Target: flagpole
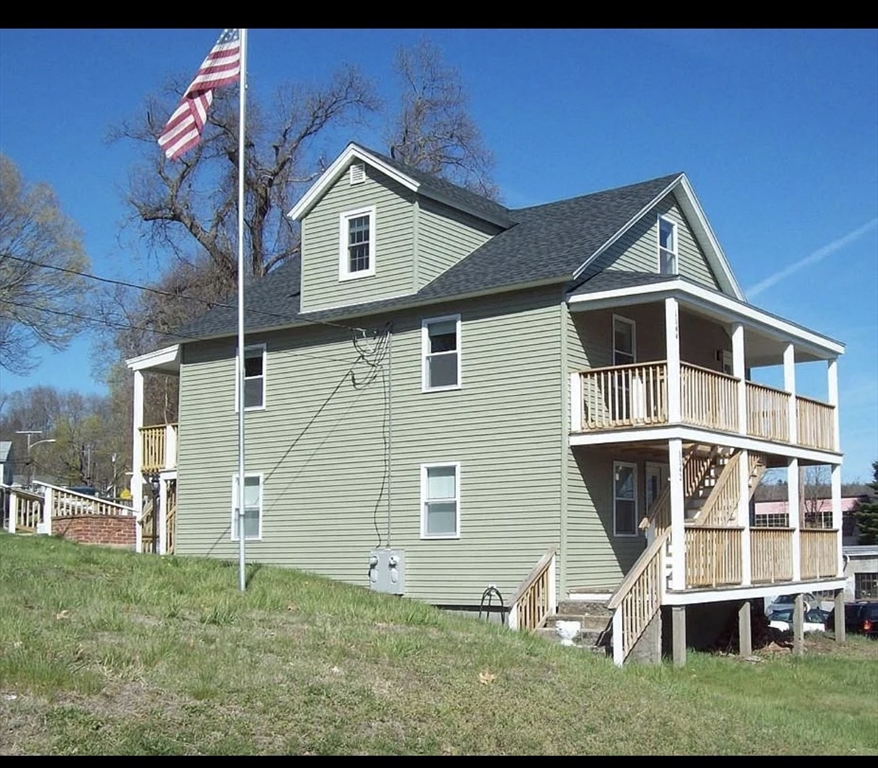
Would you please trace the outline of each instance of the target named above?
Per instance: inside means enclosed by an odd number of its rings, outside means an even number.
[[[245,404],[244,335],[244,213],[245,209],[244,184],[245,124],[247,29],[240,29],[240,56],[238,158],[238,396],[238,493],[239,587],[242,592],[246,590],[245,569]]]

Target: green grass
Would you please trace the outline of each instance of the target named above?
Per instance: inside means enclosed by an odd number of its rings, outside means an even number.
[[[807,636],[805,656],[765,652],[757,662],[690,652],[687,667],[630,665],[618,670],[606,659],[473,619],[449,615],[413,601],[385,596],[292,570],[250,566],[248,591],[239,592],[237,564],[203,559],[147,556],[76,544],[52,538],[0,535],[0,755],[213,754],[323,754],[874,755],[878,754],[878,643],[854,636],[842,647],[827,637]]]

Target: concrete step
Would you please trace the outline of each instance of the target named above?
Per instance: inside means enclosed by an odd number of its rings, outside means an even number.
[[[567,613],[548,616],[544,627],[555,631],[558,621],[571,622],[578,622],[581,632],[601,632],[611,624],[612,620],[612,614],[600,615],[592,615]]]
[[[601,632],[584,630],[576,634],[572,640],[572,645],[567,645],[567,647],[585,650],[603,655],[610,653],[609,649],[608,639],[604,638],[601,645],[597,645],[601,640]],[[535,634],[549,641],[564,645],[562,638],[558,633],[554,627],[545,627],[536,630]]]

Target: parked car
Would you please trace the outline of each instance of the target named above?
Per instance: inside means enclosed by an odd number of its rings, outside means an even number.
[[[878,601],[862,601],[858,602],[845,604],[845,624],[846,632],[865,635],[873,638],[878,639]],[[831,632],[835,629],[835,613],[833,609],[828,614],[825,621],[825,628]]]
[[[803,618],[803,632],[825,631],[828,613],[820,608],[813,608],[805,610]],[[792,631],[793,627],[793,620],[794,608],[790,607],[786,607],[773,611],[769,616],[769,626],[780,631]]]
[[[778,596],[773,601],[765,603],[765,612],[766,616],[770,616],[773,611],[793,608],[797,594],[787,594]],[[819,600],[811,593],[804,593],[804,610],[807,611],[811,609],[819,607]]]

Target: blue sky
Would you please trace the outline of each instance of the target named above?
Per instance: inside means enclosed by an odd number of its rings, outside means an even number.
[[[249,82],[257,97],[268,98],[278,82],[323,82],[342,61],[359,65],[390,103],[396,93],[390,69],[395,49],[427,37],[440,47],[447,63],[459,69],[468,91],[472,113],[497,161],[494,175],[506,206],[520,207],[579,195],[685,170],[742,287],[753,304],[836,339],[847,345],[839,366],[844,481],[871,480],[871,462],[878,458],[878,59],[878,30],[442,29],[412,30],[250,29],[248,62]],[[95,29],[0,29],[0,150],[16,163],[28,181],[46,181],[54,187],[64,209],[82,228],[95,275],[145,282],[155,274],[143,254],[119,244],[119,226],[125,212],[120,195],[135,157],[130,146],[105,144],[106,129],[140,110],[143,98],[175,73],[189,79],[222,30],[218,28],[173,30]],[[45,353],[41,367],[24,379],[0,370],[0,394],[40,383],[84,391],[106,391],[91,375],[91,342],[82,337],[64,354]],[[825,365],[798,365],[798,383],[801,393],[826,399]],[[326,149],[332,157],[351,139],[384,150],[376,127],[331,136]],[[778,381],[779,371],[765,371],[760,380]]]

